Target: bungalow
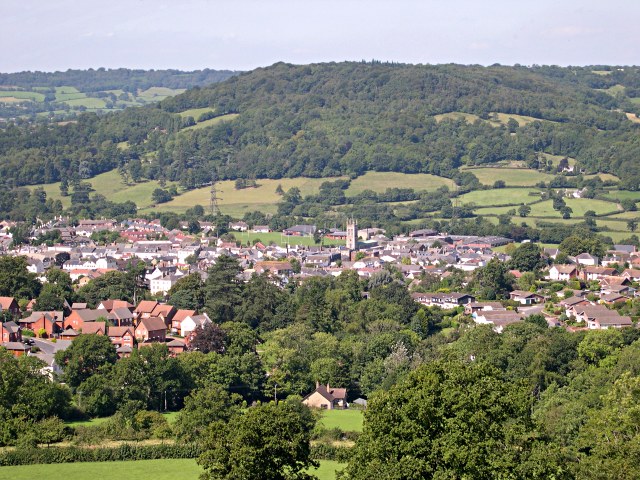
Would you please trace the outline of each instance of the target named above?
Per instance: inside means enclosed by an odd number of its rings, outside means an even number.
[[[444,309],[450,309],[475,302],[475,297],[469,294],[457,293],[411,293],[413,300],[426,306],[437,306]]]
[[[538,303],[544,301],[544,296],[533,292],[524,291],[520,290],[517,290],[510,292],[510,299],[518,302],[522,305],[530,305]]]
[[[554,265],[549,269],[548,278],[555,281],[567,281],[573,278],[577,278],[578,274],[577,268],[573,265]]]
[[[269,226],[267,225],[255,225],[252,229],[253,232],[258,233],[267,233],[271,232],[271,230]]]
[[[465,304],[465,315],[472,315],[477,312],[482,311],[506,311],[506,308],[499,302],[473,302]]]
[[[246,222],[242,221],[237,221],[239,222],[230,222],[228,226],[231,230],[244,232],[248,230],[249,226]]]
[[[346,388],[332,388],[329,384],[325,385],[321,385],[316,381],[316,389],[312,392],[303,398],[302,403],[312,408],[327,409],[346,409],[348,406],[346,399],[347,399],[347,393]]]
[[[293,272],[293,268],[290,262],[286,261],[281,262],[277,261],[262,261],[256,263],[254,268],[256,273],[261,274],[267,272],[280,276],[290,276]]]
[[[147,318],[142,318],[135,330],[135,337],[139,343],[146,342],[164,342],[166,337],[166,325],[163,319],[156,317],[149,317]]]
[[[474,319],[474,323],[480,324],[493,325],[493,330],[501,334],[505,327],[511,324],[521,322],[522,320],[522,315],[513,311],[506,311],[486,311],[476,312]]]

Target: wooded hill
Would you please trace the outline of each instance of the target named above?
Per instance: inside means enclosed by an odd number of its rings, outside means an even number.
[[[350,62],[296,66],[281,63],[249,72],[207,87],[193,89],[155,105],[102,116],[84,114],[75,125],[7,126],[0,134],[0,174],[11,186],[53,182],[65,178],[72,182],[118,167],[135,170],[135,177],[179,182],[184,189],[205,185],[215,176],[224,179],[246,178],[317,177],[363,174],[366,170],[434,173],[461,181],[460,166],[487,164],[503,160],[524,160],[534,168],[541,152],[572,157],[585,172],[610,172],[623,177],[622,188],[638,189],[640,182],[640,127],[634,114],[639,112],[640,72],[639,68],[583,67],[527,67],[438,65],[434,66]],[[199,118],[190,117],[191,109]]]

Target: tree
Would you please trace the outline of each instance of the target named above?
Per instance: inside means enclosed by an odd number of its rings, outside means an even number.
[[[635,232],[636,231],[638,226],[638,222],[635,220],[629,220],[627,223],[627,227],[631,232]]]
[[[0,296],[4,296],[28,299],[37,297],[41,289],[41,284],[37,280],[35,274],[28,272],[26,257],[18,257],[6,255],[0,257]]]
[[[180,412],[174,427],[175,434],[182,442],[193,442],[201,439],[210,424],[218,421],[227,422],[240,411],[241,396],[235,394],[231,394],[220,385],[212,384],[194,391],[185,400],[185,406]]]
[[[212,352],[221,353],[225,350],[225,333],[216,323],[210,323],[203,327],[199,326],[195,329],[193,338],[190,343],[190,349],[206,353]]]
[[[542,258],[542,252],[539,246],[530,242],[521,244],[514,252],[510,261],[510,266],[512,269],[519,270],[523,272],[531,272],[539,270],[545,266],[544,260]]]
[[[180,278],[171,288],[168,292],[169,299],[169,303],[179,309],[200,310],[204,307],[204,284],[199,273],[193,273]]]
[[[204,443],[204,452],[197,461],[206,471],[200,478],[214,480],[249,480],[260,478],[275,480],[310,480],[318,478],[304,472],[309,468],[318,466],[317,462],[311,459],[310,440],[315,421],[309,409],[297,401],[285,401],[278,404],[271,403],[247,409],[245,413],[235,415],[227,422],[216,422],[212,424]]]
[[[518,213],[520,217],[526,217],[530,214],[531,210],[531,207],[528,205],[521,205],[518,209]]]
[[[481,297],[489,300],[505,296],[510,291],[515,279],[509,272],[507,264],[501,261],[496,258],[492,258],[485,266],[480,268],[475,271],[473,276],[475,289]]]
[[[118,358],[114,344],[110,341],[109,337],[102,335],[80,335],[75,338],[67,349],[58,351],[55,356],[56,363],[63,368],[65,381],[72,387],[77,387],[95,373],[102,367],[107,364],[114,364]]]
[[[531,430],[530,413],[532,398],[526,387],[502,380],[500,372],[484,364],[449,362],[435,362],[412,372],[394,388],[377,393],[370,400],[365,416],[365,427],[342,478],[352,480],[363,480],[373,478],[419,479],[424,478],[550,478],[550,470],[555,470],[554,465],[547,465],[548,461],[535,465],[525,463],[533,451],[533,444],[527,441],[527,431]]]
[[[78,296],[91,305],[96,305],[105,299],[116,298],[133,302],[136,289],[138,288],[136,274],[133,272],[110,271],[86,284],[78,290]]]
[[[242,270],[237,260],[227,255],[221,255],[217,260],[214,266],[209,269],[207,279],[204,286],[205,296],[205,303],[208,314],[215,323],[219,323],[233,320],[235,316],[235,310],[241,302],[242,284],[238,277]]]

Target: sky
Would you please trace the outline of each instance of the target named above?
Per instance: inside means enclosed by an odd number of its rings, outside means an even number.
[[[633,65],[640,64],[640,0],[628,0],[273,0],[0,0],[0,72],[31,70],[50,71],[81,68],[203,69],[248,70],[282,61],[297,64],[351,60],[374,60],[428,64],[451,63],[476,64]]]

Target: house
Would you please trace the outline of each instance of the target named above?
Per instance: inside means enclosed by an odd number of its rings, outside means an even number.
[[[166,325],[163,319],[156,317],[149,317],[147,318],[142,318],[135,329],[135,338],[139,343],[146,342],[164,342],[166,337]]]
[[[578,264],[588,266],[599,266],[599,257],[591,255],[587,253],[582,253],[574,257],[575,264]]]
[[[267,272],[280,276],[290,276],[293,272],[293,268],[290,262],[286,261],[281,262],[277,261],[262,261],[256,263],[254,269],[256,273],[261,274]]]
[[[297,225],[283,230],[283,234],[289,236],[311,236],[315,233],[316,229],[316,225]]]
[[[267,225],[255,225],[252,230],[253,232],[258,233],[267,233],[271,232],[271,230],[269,226]]]
[[[158,304],[151,313],[151,317],[157,317],[162,319],[167,327],[168,329],[171,325],[172,320],[177,310],[172,305],[164,304]]]
[[[86,334],[105,335],[106,327],[104,322],[96,321],[92,322],[85,322],[82,329],[82,334]]]
[[[132,312],[133,312],[135,306],[127,301],[121,300],[115,300],[111,299],[100,302],[97,307],[99,309],[104,309],[111,313],[116,309],[121,308],[125,308]]]
[[[189,316],[182,321],[180,327],[180,335],[183,337],[188,337],[199,327],[203,328],[207,325],[212,323],[212,322],[206,313],[201,315],[197,315]]]
[[[530,305],[538,303],[544,301],[544,296],[533,292],[524,291],[520,290],[515,290],[509,293],[511,300],[518,302],[522,305]]]
[[[106,310],[100,309],[84,309],[80,310],[73,310],[69,316],[64,321],[64,330],[70,327],[77,331],[82,331],[84,334],[84,324],[94,322],[99,319],[107,320],[109,314]]]
[[[148,300],[142,300],[134,310],[134,312],[139,320],[141,318],[146,318],[150,317],[153,311],[160,302]]]
[[[451,309],[475,302],[475,297],[469,294],[457,293],[412,293],[411,296],[415,301],[426,306],[437,306],[444,309]]]
[[[129,326],[122,326],[118,327],[109,327],[108,332],[108,336],[111,341],[116,347],[118,349],[125,346],[133,349],[134,345],[134,340],[135,336],[133,327]]]
[[[1,323],[1,340],[3,343],[10,342],[22,342],[22,337],[20,327],[13,321]]]
[[[14,297],[0,297],[0,311],[9,311],[12,315],[15,318],[19,317],[21,312],[18,304]]]
[[[521,322],[522,320],[522,315],[513,311],[486,311],[476,312],[474,319],[474,323],[481,324],[493,325],[493,330],[501,334],[505,327],[511,324]]]
[[[171,330],[175,333],[180,332],[181,323],[188,317],[196,314],[196,310],[178,309],[174,315],[171,322]]]
[[[581,272],[583,280],[588,281],[598,281],[604,277],[609,276],[613,276],[616,272],[615,268],[609,267],[589,266],[585,266]]]
[[[127,308],[123,307],[119,307],[113,309],[109,314],[107,318],[109,320],[113,323],[113,325],[118,327],[131,326],[133,325],[134,318],[134,314]]]
[[[567,281],[573,278],[577,278],[578,274],[577,268],[573,265],[554,265],[549,269],[548,278],[555,281]]]
[[[325,385],[321,385],[316,381],[316,389],[312,392],[303,398],[302,403],[312,408],[327,409],[344,409],[348,407],[347,400],[347,393],[346,388],[332,388],[329,384]]]
[[[600,305],[589,305],[577,308],[574,308],[575,316],[577,320],[585,323],[589,329],[621,328],[627,326],[632,326],[632,322],[630,318],[625,316],[621,316],[616,310],[610,310],[604,306]]]
[[[249,226],[246,222],[242,221],[237,221],[239,222],[233,222],[229,223],[228,228],[235,231],[239,231],[244,232],[248,230]]]
[[[559,305],[565,309],[565,314],[567,317],[576,316],[575,313],[576,313],[575,309],[578,309],[587,305],[591,305],[593,304],[583,297],[577,297],[573,296],[575,297],[570,297],[559,302]]]
[[[639,282],[640,280],[640,269],[628,269],[624,270],[621,276],[627,278],[633,282]]]
[[[187,344],[183,341],[179,339],[174,338],[167,342],[166,345],[169,351],[172,356],[176,356],[176,355],[184,352],[187,348]]]
[[[36,311],[26,318],[18,320],[18,324],[24,329],[25,328],[38,334],[42,331],[45,337],[53,337],[60,333],[63,329],[63,312],[59,311],[44,312],[40,311]]]
[[[507,309],[499,302],[487,302],[473,302],[465,304],[465,315],[472,315],[477,312],[482,311],[504,311]]]
[[[0,344],[0,345],[9,351],[13,356],[18,357],[25,355],[29,355],[31,351],[31,347],[21,342],[4,342]]]
[[[168,292],[184,275],[176,273],[172,274],[165,275],[159,278],[155,278],[151,279],[149,284],[151,294],[155,295],[159,294],[166,295]]]

